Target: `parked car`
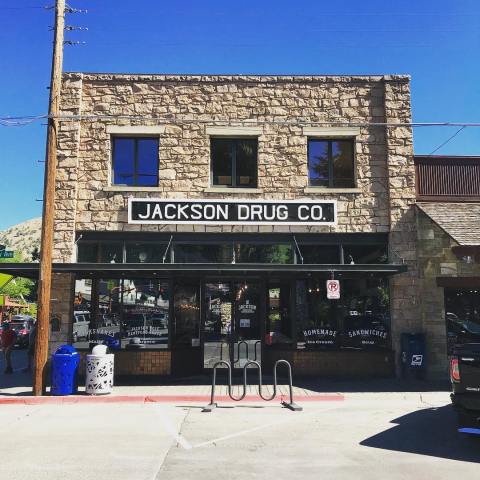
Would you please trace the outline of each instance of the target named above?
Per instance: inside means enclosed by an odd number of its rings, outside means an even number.
[[[18,314],[12,317],[12,321],[10,323],[11,328],[15,331],[17,336],[16,340],[15,345],[21,348],[27,348],[29,344],[29,334],[34,322],[34,318],[29,315]]]
[[[480,343],[466,343],[468,344],[456,345],[453,350],[453,354],[450,361],[450,374],[453,392],[451,398],[454,407],[458,414],[458,431],[462,433],[476,434],[480,436]]]
[[[75,311],[73,317],[73,330],[72,334],[74,343],[81,339],[87,339],[89,334],[90,316],[90,312],[86,311]]]

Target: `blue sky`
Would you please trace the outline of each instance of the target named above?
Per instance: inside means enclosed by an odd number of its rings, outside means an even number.
[[[88,14],[70,14],[66,24],[89,27],[89,31],[68,33],[66,38],[88,42],[83,46],[65,47],[64,71],[172,73],[380,74],[398,73],[411,74],[413,120],[418,122],[437,121],[480,122],[480,2],[476,0],[404,0],[396,2],[381,0],[339,0],[332,2],[313,0],[184,0],[180,3],[154,0],[70,0],[70,6],[88,10]],[[53,0],[0,0],[0,40],[2,47],[0,58],[0,117],[42,114],[47,111],[52,35],[53,13],[42,8]],[[25,127],[0,127],[0,230],[40,214],[43,178],[43,164],[37,162],[45,156],[45,127],[41,121]],[[480,155],[480,128],[470,128],[463,131],[436,154]],[[456,128],[416,128],[414,137],[416,154],[429,153],[454,133]]]

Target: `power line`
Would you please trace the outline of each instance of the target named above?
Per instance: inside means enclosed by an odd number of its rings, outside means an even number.
[[[455,137],[463,130],[468,127],[465,125],[463,126],[462,126],[450,137],[440,145],[431,152],[430,155],[434,154],[436,152],[441,148],[448,143]]]
[[[149,121],[160,123],[214,123],[252,125],[274,125],[297,126],[331,126],[366,127],[409,127],[413,128],[430,127],[461,127],[461,129],[468,127],[480,127],[480,122],[387,122],[358,122],[352,121],[348,122],[342,121],[327,120],[321,121],[312,121],[307,119],[287,120],[232,119],[218,118],[212,118],[172,117],[164,117],[140,115],[66,115],[50,116],[46,114],[34,116],[4,117],[0,117],[0,125],[5,126],[24,126],[39,120],[50,118],[65,122],[80,121],[116,120]]]

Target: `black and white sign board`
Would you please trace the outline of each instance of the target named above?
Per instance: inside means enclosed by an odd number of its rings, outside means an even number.
[[[254,225],[336,225],[337,217],[337,205],[335,200],[242,200],[238,199],[232,200],[214,199],[210,200],[162,199],[138,199],[130,197],[128,201],[128,223],[135,224],[207,224]]]

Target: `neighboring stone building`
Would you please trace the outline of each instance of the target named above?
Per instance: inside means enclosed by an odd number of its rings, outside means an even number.
[[[117,373],[179,375],[195,373],[227,357],[234,367],[242,367],[248,359],[262,360],[268,371],[275,358],[291,359],[296,375],[393,375],[399,356],[399,337],[402,332],[429,332],[430,324],[422,321],[417,275],[414,168],[410,108],[409,76],[215,76],[95,74],[68,73],[63,76],[57,174],[52,317],[51,348],[73,339],[79,349],[104,341],[117,351]],[[340,300],[327,299],[326,281],[340,280]],[[330,283],[331,295],[336,295],[336,283]]]
[[[417,213],[419,285],[421,293],[421,313],[424,330],[428,333],[427,356],[434,376],[442,377],[448,370],[448,354],[456,341],[480,341],[480,157],[415,156],[417,171]]]

